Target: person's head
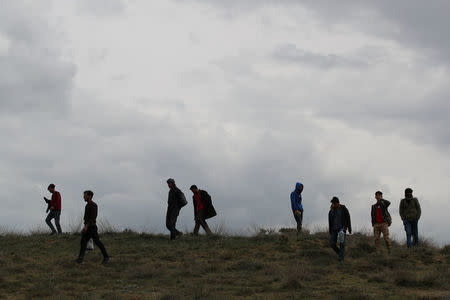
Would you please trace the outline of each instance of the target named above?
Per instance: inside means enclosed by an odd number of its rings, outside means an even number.
[[[190,189],[194,194],[199,192],[199,190],[197,186],[196,185],[192,185],[190,188]]]
[[[413,190],[410,188],[406,188],[405,191],[405,197],[408,198],[413,198]]]
[[[296,185],[296,189],[297,193],[300,193],[298,194],[302,193],[303,189],[304,189],[304,187],[302,183],[298,182]]]
[[[331,204],[332,208],[336,208],[339,207],[340,203],[339,198],[337,197],[333,197],[330,202],[331,202]]]
[[[383,194],[381,191],[377,191],[375,194],[375,197],[378,202],[382,200]]]
[[[90,190],[86,190],[85,192],[84,190],[83,196],[85,201],[87,202],[91,201],[94,195],[94,193]]]
[[[48,190],[50,193],[54,193],[55,191],[55,184],[51,183],[53,184],[51,184],[48,186]]]
[[[175,184],[175,180],[171,178],[170,177],[167,181],[168,187],[171,189],[175,187],[176,186]]]

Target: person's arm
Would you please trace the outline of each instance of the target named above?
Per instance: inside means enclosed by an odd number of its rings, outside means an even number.
[[[415,198],[416,207],[417,211],[417,220],[419,220],[421,216],[421,207],[419,202],[417,198]]]
[[[404,202],[402,199],[400,202],[399,209],[399,213],[401,217],[402,221],[403,220],[405,219],[404,212]]]
[[[376,209],[374,205],[372,205],[371,210],[371,221],[373,227],[375,225],[376,215]]]
[[[299,210],[296,200],[295,192],[292,192],[290,198],[291,196],[291,205],[293,212],[295,212]]]
[[[388,208],[390,206],[391,202],[387,200],[383,200],[385,207]]]
[[[88,206],[87,204],[85,208],[84,219],[84,226],[82,230],[82,232],[86,232],[86,231],[88,227],[88,221],[90,217],[90,211]]]
[[[191,203],[193,203],[194,215],[194,220],[196,217],[197,212],[196,209],[195,196],[192,197],[193,202]]]
[[[61,196],[59,192],[57,193],[56,194],[56,199],[54,209],[61,210]]]
[[[330,209],[328,217],[329,225],[329,234],[333,233],[332,232],[332,212]]]
[[[349,211],[345,206],[345,209],[346,221],[347,224],[346,225],[347,228],[349,233],[351,234],[352,232],[351,219]]]

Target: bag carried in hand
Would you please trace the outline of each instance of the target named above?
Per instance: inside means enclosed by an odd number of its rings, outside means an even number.
[[[180,194],[178,200],[178,205],[180,209],[185,206],[186,206],[188,202],[187,201],[185,196],[183,192],[180,191]]]
[[[346,243],[345,242],[345,232],[341,229],[338,234],[337,239],[337,243],[342,244]]]

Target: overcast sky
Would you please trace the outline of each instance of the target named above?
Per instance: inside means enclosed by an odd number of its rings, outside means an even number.
[[[0,226],[25,231],[44,224],[46,187],[53,181],[63,196],[62,228],[80,218],[83,209],[82,190],[93,189],[101,217],[120,227],[163,232],[167,197],[166,178],[173,177],[190,200],[189,186],[194,183],[210,192],[219,215],[211,221],[212,225],[223,224],[231,231],[240,232],[253,225],[272,226],[290,226],[294,224],[288,196],[298,180],[304,183],[305,224],[312,228],[326,227],[330,197],[337,196],[349,207],[355,229],[370,228],[370,209],[376,190],[382,190],[392,206],[394,236],[404,236],[397,207],[406,187],[412,187],[422,206],[420,233],[441,243],[449,242],[450,157],[450,41],[448,37],[450,1],[304,1],[282,0],[150,1],[142,0],[14,1],[0,0],[0,133],[3,139],[0,149]],[[181,213],[179,227],[193,229],[193,210],[191,202]]]

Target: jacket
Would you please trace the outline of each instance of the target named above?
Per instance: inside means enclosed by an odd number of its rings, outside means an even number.
[[[201,190],[200,189],[201,200],[204,207],[204,218],[205,220],[216,216],[217,214],[214,207],[213,208],[211,196],[209,195],[207,191]],[[193,198],[194,216],[197,217],[197,213],[195,201],[195,196],[193,196]]]
[[[407,221],[419,220],[421,216],[421,208],[418,199],[414,197],[415,198],[405,198],[401,200],[399,209],[399,213],[401,217],[402,220],[409,220]]]
[[[348,210],[344,205],[340,205],[340,206],[342,209],[342,218],[341,223],[342,221],[342,227],[344,227],[348,229],[349,233],[352,233],[351,220],[350,215]],[[330,235],[332,233],[333,221],[334,214],[335,210],[334,209],[330,209],[328,219],[329,217],[329,231]]]
[[[50,205],[52,207],[54,207],[54,210],[59,211],[61,211],[61,196],[59,192],[58,191],[54,191],[52,194]]]
[[[181,200],[183,196],[183,192],[177,187],[175,186],[169,190],[168,197],[168,210],[171,211],[177,211],[181,209],[179,205],[180,201]]]
[[[291,207],[293,212],[297,211],[295,210],[303,211],[302,201],[302,197],[301,193],[298,192],[301,187],[303,187],[303,184],[301,183],[296,183],[296,185],[295,189],[291,194],[290,196],[291,200]]]
[[[388,201],[384,199],[382,199],[380,203],[380,206],[383,219],[386,223],[389,223],[388,216],[388,210],[387,210],[391,203]],[[373,205],[372,204],[371,213],[372,226],[376,224],[376,210],[377,212],[378,203],[377,203]]]
[[[92,201],[90,202],[88,202],[85,207],[84,220],[84,224],[88,226],[91,226],[96,225],[96,220],[98,212],[98,207],[96,203]]]

